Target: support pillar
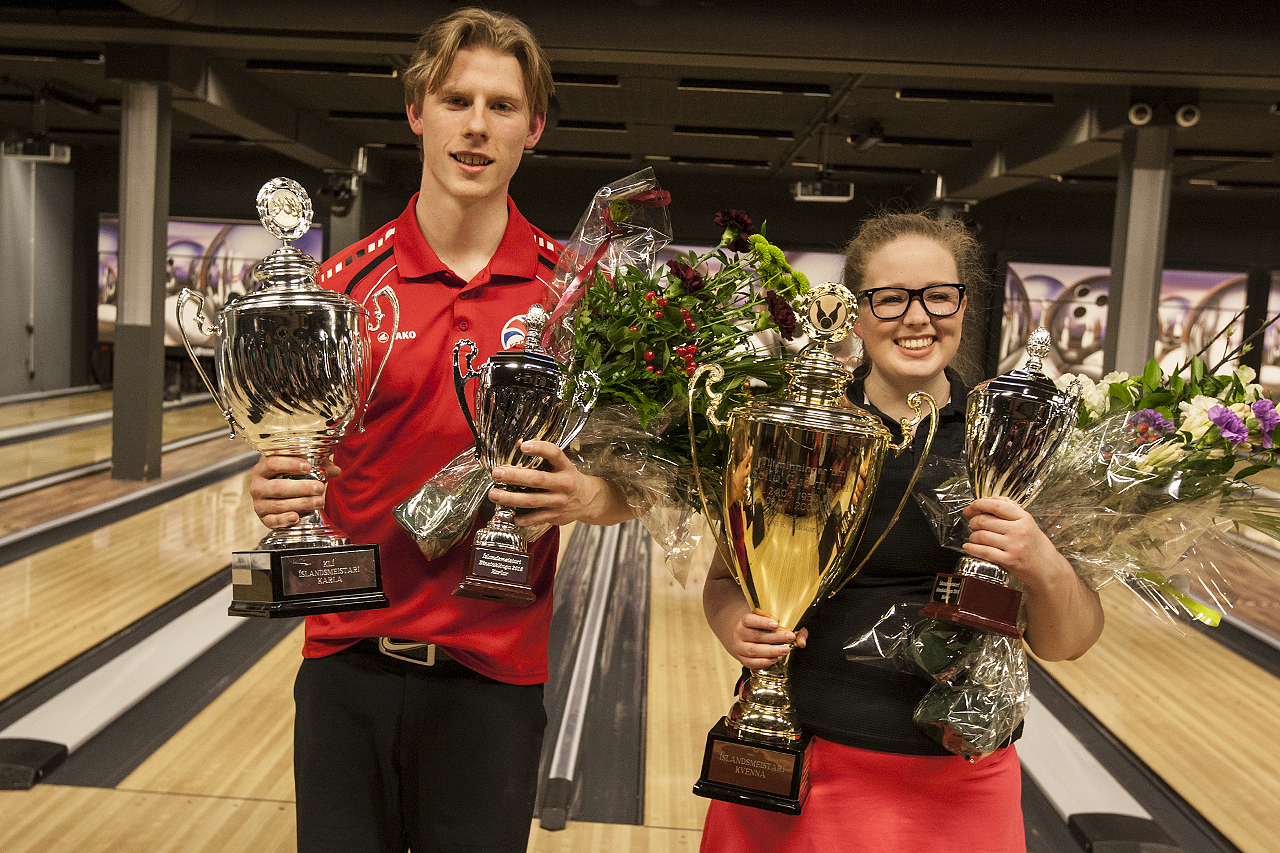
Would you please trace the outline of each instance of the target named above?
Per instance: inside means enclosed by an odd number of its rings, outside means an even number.
[[[119,207],[119,268],[113,375],[113,401],[112,478],[127,480],[155,479],[161,474],[162,406],[164,391],[164,292],[169,202],[171,130],[171,91],[169,83],[126,80],[122,105]]]
[[[1104,372],[1117,370],[1139,375],[1153,354],[1158,334],[1157,316],[1165,253],[1165,241],[1171,192],[1175,127],[1170,124],[1153,124],[1127,129],[1122,145],[1113,235],[1106,338],[1104,344]]]

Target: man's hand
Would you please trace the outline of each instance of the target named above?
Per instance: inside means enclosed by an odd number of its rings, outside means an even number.
[[[323,507],[325,498],[325,483],[311,478],[303,478],[312,468],[306,457],[288,456],[264,456],[254,465],[249,491],[253,501],[254,510],[264,525],[270,528],[287,527],[297,522],[300,516]],[[326,458],[324,465],[325,476],[330,479],[339,476],[341,470]]]
[[[491,472],[497,486],[489,492],[489,500],[520,510],[514,522],[520,526],[535,526],[541,524],[563,525],[576,521],[597,525],[610,525],[635,517],[635,510],[628,505],[620,490],[608,481],[581,473],[557,445],[543,441],[525,441],[520,448],[525,454],[545,459],[552,470],[547,471],[499,465]],[[523,486],[537,491],[524,492],[504,490],[503,485]]]

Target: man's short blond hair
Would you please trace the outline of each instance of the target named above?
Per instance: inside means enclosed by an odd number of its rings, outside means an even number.
[[[523,71],[525,94],[533,117],[545,112],[554,89],[549,60],[530,29],[522,22],[507,14],[472,7],[461,9],[434,22],[419,39],[409,65],[403,76],[406,104],[420,108],[426,95],[440,87],[452,66],[458,51],[466,49],[486,49],[516,58]]]

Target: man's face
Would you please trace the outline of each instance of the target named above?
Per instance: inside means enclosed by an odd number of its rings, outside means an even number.
[[[483,49],[459,51],[439,89],[426,94],[420,106],[407,106],[408,119],[413,132],[422,137],[424,160],[422,188],[425,195],[445,194],[462,203],[491,199],[495,196],[506,197],[509,181],[519,164],[523,150],[535,146],[545,124],[545,113],[532,117],[525,92],[522,68],[515,57]]]

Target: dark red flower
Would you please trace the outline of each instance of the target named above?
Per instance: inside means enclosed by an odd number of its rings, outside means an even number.
[[[703,288],[705,282],[701,273],[687,264],[677,260],[670,260],[667,265],[670,271],[681,283],[687,293],[695,293]]]
[[[796,316],[789,302],[772,290],[765,290],[765,296],[766,302],[772,319],[779,329],[780,333],[785,340],[792,340],[796,333]]]
[[[738,253],[744,253],[750,250],[749,237],[756,233],[754,224],[745,212],[735,209],[725,209],[715,215],[714,220],[715,224],[725,229],[721,239],[721,245],[725,246],[731,251]]]

